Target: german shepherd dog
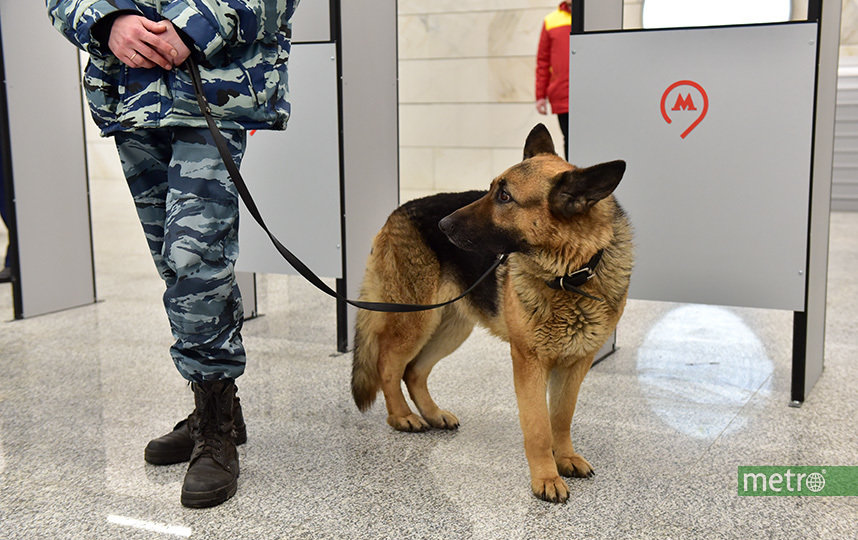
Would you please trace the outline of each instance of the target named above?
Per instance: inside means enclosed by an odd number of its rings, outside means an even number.
[[[393,212],[374,240],[361,291],[361,300],[429,304],[455,297],[476,280],[500,254],[509,254],[508,261],[463,300],[437,310],[410,313],[383,313],[360,310],[357,316],[352,379],[352,395],[361,412],[370,408],[381,388],[388,411],[387,423],[396,430],[418,432],[431,428],[456,429],[460,423],[455,415],[438,407],[428,391],[427,378],[434,365],[461,345],[477,322],[511,345],[515,390],[533,494],[550,502],[566,502],[570,490],[561,476],[592,477],[594,468],[572,448],[570,428],[580,386],[597,353],[613,331],[623,311],[633,264],[632,230],[628,218],[612,194],[625,172],[625,162],[616,161],[585,168],[574,167],[557,155],[549,131],[540,123],[528,134],[522,160],[492,181],[489,191],[440,194],[408,202]],[[403,380],[420,414],[412,413],[401,389]],[[579,285],[564,286],[562,276]]]

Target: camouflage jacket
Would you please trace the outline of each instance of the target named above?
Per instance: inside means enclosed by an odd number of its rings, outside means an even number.
[[[136,12],[154,21],[168,19],[193,41],[192,53],[198,61],[205,93],[217,122],[222,128],[269,129],[284,129],[290,112],[288,89],[287,63],[291,46],[291,19],[298,0],[47,0],[48,14],[55,27],[70,41],[90,54],[83,81],[92,116],[104,136],[120,131],[171,126],[205,127],[206,123],[199,110],[189,75],[183,66],[167,71],[161,68],[129,68],[113,55],[105,42],[100,42],[93,29],[103,18],[118,12]]]

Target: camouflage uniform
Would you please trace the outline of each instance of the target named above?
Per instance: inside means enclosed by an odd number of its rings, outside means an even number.
[[[287,67],[291,41],[291,20],[297,0],[47,0],[48,13],[55,27],[70,41],[90,54],[84,77],[84,85],[92,116],[104,136],[114,135],[121,160],[155,264],[167,287],[163,300],[176,341],[170,352],[183,377],[197,382],[237,377],[244,372],[245,356],[240,333],[243,311],[233,269],[238,252],[238,198],[200,113],[188,73],[181,69],[130,69],[112,54],[97,23],[119,13],[134,13],[155,21],[169,19],[185,36],[200,67],[206,98],[238,164],[243,154],[247,129],[285,129],[289,114]]]
[[[244,371],[245,355],[240,332],[243,319],[243,308],[233,269],[238,255],[238,196],[208,130],[199,128],[161,128],[117,133],[115,139],[124,170],[150,250],[159,273],[167,286],[163,299],[175,341],[170,352],[178,369],[186,379],[197,381],[239,377]],[[243,156],[246,134],[244,130],[222,130],[237,165]]]
[[[47,0],[49,16],[64,37],[90,54],[83,81],[92,116],[104,135],[143,128],[170,127],[205,127],[206,123],[199,110],[189,76],[183,69],[130,69],[112,54],[106,43],[106,36],[91,32],[103,18],[123,12],[135,13],[156,21],[168,19],[193,40],[193,53],[199,64],[205,93],[219,126],[228,129],[284,129],[289,115],[287,63],[291,46],[291,20],[297,0]]]

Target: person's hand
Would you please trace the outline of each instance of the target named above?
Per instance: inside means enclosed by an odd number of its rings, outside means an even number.
[[[539,114],[546,115],[547,113],[547,100],[544,98],[536,100],[536,109]]]
[[[172,69],[174,65],[173,60],[179,56],[178,49],[160,34],[166,33],[168,24],[163,21],[156,23],[142,16],[134,14],[119,15],[113,22],[108,41],[108,47],[118,59],[128,66],[134,68],[152,68],[159,66],[166,70]],[[173,24],[169,23],[171,29]]]
[[[168,20],[162,20],[156,24],[164,26],[164,31],[159,36],[170,44],[177,53],[171,57],[172,66],[180,66],[190,56],[191,51],[181,38],[172,22]]]

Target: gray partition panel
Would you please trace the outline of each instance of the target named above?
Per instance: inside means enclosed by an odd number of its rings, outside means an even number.
[[[28,317],[95,302],[93,260],[78,53],[49,23],[43,2],[9,1],[0,4],[12,166],[20,275],[16,290],[17,317]]]
[[[294,43],[331,41],[330,4],[330,0],[304,0],[299,5],[293,18],[293,27],[292,42]]]
[[[618,30],[622,28],[623,20],[624,2],[621,0],[600,0],[587,2],[584,12],[584,30],[588,32],[600,30]]]
[[[352,299],[358,295],[372,240],[398,202],[399,195],[398,172],[397,4],[395,0],[348,0],[341,3],[341,23],[344,190],[346,228],[346,289]],[[348,337],[337,346],[342,350],[348,348],[357,310],[349,307],[347,319]]]
[[[571,36],[570,161],[583,166],[614,159],[626,159],[629,168],[616,194],[630,216],[636,232],[636,266],[630,295],[643,299],[759,307],[802,311],[805,303],[810,165],[814,105],[817,23],[741,27],[587,34]]]
[[[342,278],[342,257],[336,48],[334,44],[293,44],[289,67],[289,82],[292,105],[292,114],[286,131],[257,131],[249,135],[245,157],[241,165],[241,172],[267,225],[282,243],[320,276]],[[296,273],[282,258],[242,204],[240,232],[240,255],[236,266],[238,271],[276,273]]]

